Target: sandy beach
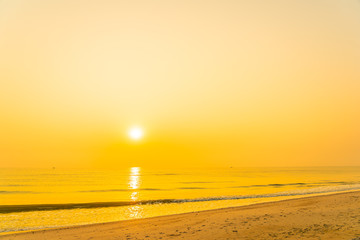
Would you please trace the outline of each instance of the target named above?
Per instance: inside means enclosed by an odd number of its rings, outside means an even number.
[[[310,197],[238,207],[190,213],[159,217],[82,226],[52,229],[6,235],[1,235],[0,239],[11,239],[15,240],[24,239],[30,240],[35,239],[126,239],[247,239],[337,239],[344,239],[348,240],[360,239],[360,191]]]

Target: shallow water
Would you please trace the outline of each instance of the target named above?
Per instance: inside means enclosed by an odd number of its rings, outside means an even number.
[[[134,167],[127,169],[113,171],[57,170],[41,170],[0,169],[0,232],[7,232],[103,222],[149,217],[250,204],[254,203],[293,198],[302,196],[360,189],[360,167],[295,168],[247,168],[241,169],[229,168],[225,169],[179,170],[156,170]]]

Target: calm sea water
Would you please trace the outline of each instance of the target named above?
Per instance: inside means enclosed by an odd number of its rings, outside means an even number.
[[[274,201],[305,196],[360,189],[360,167],[297,168],[263,168],[183,170],[154,170],[137,167],[115,171],[96,171],[62,170],[53,169],[47,170],[36,170],[0,169],[0,232],[4,233],[8,232],[103,222],[149,217],[243,205],[269,201]]]

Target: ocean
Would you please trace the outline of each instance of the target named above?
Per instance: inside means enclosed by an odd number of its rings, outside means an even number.
[[[355,190],[360,189],[360,167],[323,167],[301,168],[219,168],[158,170],[139,167],[132,167],[120,170],[104,171],[82,170],[38,169],[0,169],[0,233],[4,233],[49,228],[143,218],[230,207],[316,195]]]

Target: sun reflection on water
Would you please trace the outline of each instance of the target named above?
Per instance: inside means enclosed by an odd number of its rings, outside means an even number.
[[[136,190],[139,189],[141,181],[140,180],[140,168],[138,167],[132,167],[131,169],[130,167],[129,181],[128,183],[129,189],[133,190],[130,195],[130,200],[135,202],[139,200],[139,191]],[[129,218],[139,218],[143,217],[143,209],[140,205],[129,206]]]

